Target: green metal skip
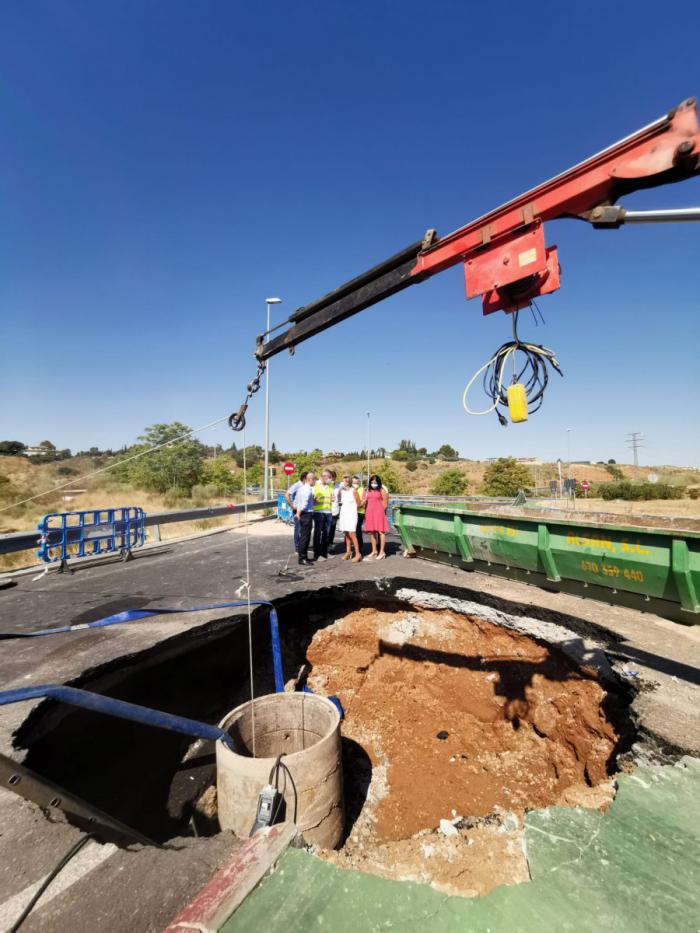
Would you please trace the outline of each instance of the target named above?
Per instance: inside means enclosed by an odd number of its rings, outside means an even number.
[[[499,511],[472,511],[454,504],[433,506],[400,503],[395,505],[393,519],[408,554],[449,563],[468,569],[497,574],[553,589],[630,606],[688,624],[700,623],[700,532],[683,529],[616,524],[566,517],[531,516]]]

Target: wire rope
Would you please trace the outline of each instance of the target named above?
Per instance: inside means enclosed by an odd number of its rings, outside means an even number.
[[[250,591],[250,568],[247,490],[247,459],[245,421],[242,428],[243,450],[243,480],[245,539],[245,581],[247,609],[249,648],[249,660],[251,703],[251,721],[253,758],[256,758],[256,744],[254,678],[252,641],[252,625]]]

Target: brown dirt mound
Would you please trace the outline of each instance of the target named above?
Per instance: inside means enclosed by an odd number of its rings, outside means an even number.
[[[306,653],[312,668],[308,681],[313,690],[340,696],[346,711],[342,734],[363,748],[372,763],[371,785],[364,774],[367,797],[341,854],[330,856],[336,862],[394,877],[428,880],[450,893],[481,894],[497,884],[526,880],[527,868],[520,840],[523,811],[557,804],[601,806],[611,800],[610,775],[618,736],[613,723],[618,711],[591,673],[577,668],[564,654],[517,632],[448,611],[410,610],[399,612],[368,608],[353,612],[316,633]],[[487,850],[497,862],[509,850],[500,874],[475,869]],[[451,820],[459,829],[460,838],[436,832],[441,820]],[[347,782],[351,791],[357,780],[351,759]],[[477,819],[496,815],[493,824]]]

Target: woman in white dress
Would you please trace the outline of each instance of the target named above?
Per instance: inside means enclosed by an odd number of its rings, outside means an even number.
[[[357,562],[361,561],[356,532],[358,520],[358,507],[361,503],[359,493],[351,486],[351,476],[345,476],[341,487],[338,491],[338,498],[340,506],[340,512],[338,522],[338,528],[345,536],[346,552],[342,559]],[[354,546],[355,556],[353,557],[352,550]]]

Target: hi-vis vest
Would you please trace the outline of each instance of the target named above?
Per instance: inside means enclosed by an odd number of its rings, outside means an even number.
[[[366,506],[363,501],[365,490],[363,486],[359,485],[356,489],[359,495],[360,499],[360,505],[358,508],[358,514],[365,514]]]
[[[318,480],[314,487],[314,503],[313,510],[321,512],[332,512],[333,483],[331,482],[324,485]]]

